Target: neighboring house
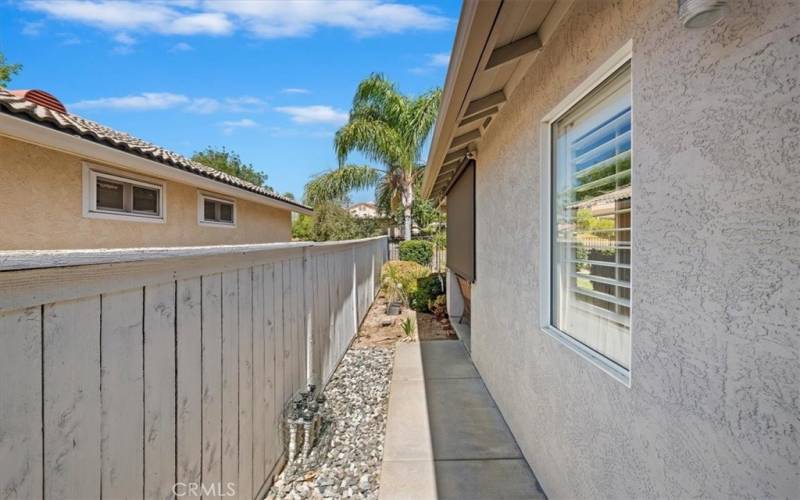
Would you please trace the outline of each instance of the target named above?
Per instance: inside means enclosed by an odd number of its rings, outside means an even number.
[[[675,1],[541,1],[535,2],[468,1],[464,3],[424,180],[424,195],[446,201],[448,216],[448,265],[469,298],[471,356],[543,488],[550,498],[796,498],[800,493],[798,403],[800,380],[800,141],[800,10],[794,1],[683,1],[683,9],[729,6],[720,23],[694,30],[684,26]],[[449,286],[451,315],[462,316],[460,286]]]
[[[359,203],[352,205],[348,207],[348,211],[353,217],[360,218],[378,218],[380,215],[377,208],[375,204],[370,202],[363,203]]]
[[[277,194],[126,134],[69,113],[55,97],[38,90],[10,92],[0,88],[0,246],[0,250],[184,246],[275,242],[291,240],[291,212],[311,214],[311,209]]]

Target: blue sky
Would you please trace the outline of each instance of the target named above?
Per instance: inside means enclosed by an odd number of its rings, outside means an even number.
[[[24,69],[12,82],[10,88],[38,88],[56,95],[72,112],[186,155],[209,146],[226,146],[269,175],[269,183],[280,192],[290,191],[299,197],[309,176],[337,166],[332,147],[333,132],[344,122],[356,84],[371,72],[383,72],[405,92],[414,95],[443,84],[460,6],[456,0],[417,3],[376,0],[322,2],[234,1],[187,0],[170,2],[40,0],[23,2],[0,2],[0,48],[9,61],[23,63]],[[372,192],[355,193],[353,201],[371,200]],[[363,161],[357,154],[351,160]]]

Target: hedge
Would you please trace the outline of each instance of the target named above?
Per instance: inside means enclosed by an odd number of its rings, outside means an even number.
[[[431,242],[424,240],[410,240],[402,242],[399,246],[399,258],[403,261],[412,261],[424,266],[430,265],[433,254],[433,245]]]

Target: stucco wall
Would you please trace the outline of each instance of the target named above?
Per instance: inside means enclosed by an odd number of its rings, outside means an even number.
[[[235,228],[213,227],[197,224],[197,188],[166,181],[166,222],[162,224],[119,220],[102,220],[83,217],[82,158],[7,138],[0,137],[0,250],[138,247],[260,243],[291,240],[291,212],[243,200],[237,200],[237,223]]]
[[[800,82],[800,7],[793,1],[730,1],[731,13],[721,25],[696,32],[679,26],[675,1],[577,1],[482,141],[477,164],[477,280],[472,293],[472,356],[549,498],[588,499],[773,497],[798,498],[800,491],[798,427],[800,374]],[[633,39],[633,228],[632,387],[626,387],[539,330],[540,246],[540,130],[542,117],[629,39]]]

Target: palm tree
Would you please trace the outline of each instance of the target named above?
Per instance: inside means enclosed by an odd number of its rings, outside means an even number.
[[[305,201],[312,205],[325,201],[342,200],[353,190],[375,187],[377,201],[388,204],[393,210],[402,205],[405,225],[405,240],[411,239],[411,218],[415,181],[421,176],[424,169],[420,162],[423,146],[435,122],[441,97],[441,89],[437,88],[416,97],[411,97],[401,94],[392,83],[380,74],[372,74],[358,85],[353,101],[348,122],[337,131],[333,142],[340,167],[315,177],[305,185]],[[358,151],[371,161],[378,163],[380,167],[346,164],[347,157],[354,151]]]

